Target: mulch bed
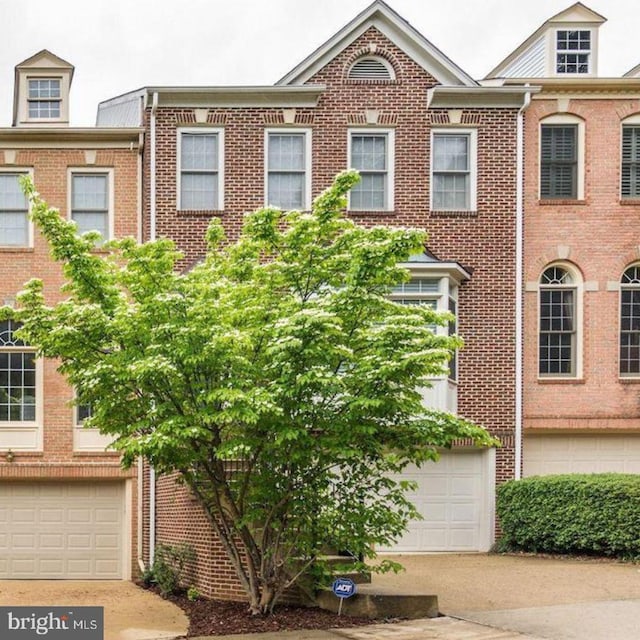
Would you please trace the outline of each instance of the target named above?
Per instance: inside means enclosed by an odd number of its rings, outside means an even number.
[[[398,619],[382,620],[375,620],[336,614],[317,608],[284,605],[276,607],[274,613],[269,616],[251,616],[245,603],[214,600],[199,598],[195,601],[190,601],[182,594],[169,596],[166,598],[183,609],[190,621],[188,636],[190,637],[272,632],[318,629],[344,628],[399,621]],[[148,587],[152,590],[158,592],[154,587]],[[145,585],[138,585],[146,589]]]

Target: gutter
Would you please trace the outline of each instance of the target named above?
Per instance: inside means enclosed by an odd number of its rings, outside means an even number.
[[[517,115],[517,128],[516,165],[517,169],[516,198],[516,269],[515,334],[515,479],[521,479],[522,457],[523,417],[523,277],[524,245],[524,111],[529,107],[531,100],[531,92],[527,91],[524,95],[524,101]]]

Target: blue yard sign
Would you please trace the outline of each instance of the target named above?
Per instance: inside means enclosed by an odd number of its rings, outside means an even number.
[[[332,585],[332,591],[340,600],[338,614],[341,615],[342,606],[344,599],[348,598],[355,595],[357,589],[354,581],[348,578],[337,578]]]

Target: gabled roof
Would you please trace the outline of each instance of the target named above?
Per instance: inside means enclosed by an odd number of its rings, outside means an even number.
[[[441,83],[447,85],[477,86],[477,82],[452,61],[382,0],[375,1],[275,84],[280,85],[302,84],[306,82],[323,67],[371,27],[375,27]]]
[[[20,69],[36,67],[37,68],[45,67],[46,68],[67,69],[71,70],[71,75],[73,75],[74,66],[65,60],[57,56],[48,50],[44,49],[17,64],[15,68],[16,72]]]
[[[566,9],[556,14],[547,20],[531,35],[493,69],[487,74],[486,79],[491,78],[502,77],[506,69],[514,62],[533,48],[551,27],[561,24],[572,23],[600,25],[606,21],[606,18],[587,7],[580,2],[577,2]]]
[[[640,78],[640,64],[638,64],[624,74],[623,77],[628,78],[632,78],[636,77]]]

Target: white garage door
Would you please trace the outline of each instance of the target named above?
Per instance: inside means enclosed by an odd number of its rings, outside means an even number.
[[[561,435],[555,436],[545,435],[543,436],[527,436],[524,441],[523,458],[523,472],[525,476],[571,473],[594,473],[611,472],[640,473],[640,435],[621,436],[617,435],[598,436],[586,435]]]
[[[0,483],[0,578],[25,579],[119,579],[123,577],[124,483],[7,483]]]
[[[426,463],[420,468],[408,467],[401,477],[417,482],[417,490],[407,495],[424,519],[410,523],[406,534],[392,548],[379,548],[378,552],[456,552],[487,551],[492,544],[493,528],[495,450],[459,450],[454,452],[444,451],[438,463]]]

